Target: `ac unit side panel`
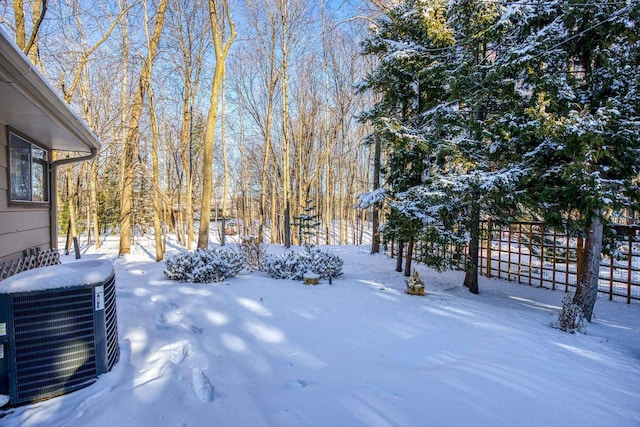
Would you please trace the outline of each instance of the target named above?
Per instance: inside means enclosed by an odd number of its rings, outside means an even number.
[[[96,381],[98,375],[110,371],[119,358],[115,276],[112,265],[105,261],[88,261],[83,265],[76,263],[69,266],[72,272],[76,270],[83,277],[95,277],[95,271],[101,274],[99,283],[87,283],[82,279],[73,287],[41,289],[27,281],[23,283],[25,291],[10,293],[0,293],[0,394],[8,395],[10,404],[15,405],[46,399],[82,388]],[[57,273],[52,270],[47,273],[54,277]]]
[[[117,318],[116,295],[116,289],[115,276],[112,276],[105,285],[105,319],[107,339],[107,349],[108,371],[110,371],[119,358],[118,333]]]
[[[5,395],[10,395],[9,372],[12,367],[11,361],[13,360],[12,354],[13,348],[10,332],[13,330],[11,301],[8,295],[0,295],[0,394]]]

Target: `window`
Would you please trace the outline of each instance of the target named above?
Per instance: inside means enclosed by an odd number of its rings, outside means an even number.
[[[30,202],[45,203],[49,202],[48,152],[48,151],[30,142],[24,138],[12,132],[9,132],[9,154],[10,198],[11,202]]]

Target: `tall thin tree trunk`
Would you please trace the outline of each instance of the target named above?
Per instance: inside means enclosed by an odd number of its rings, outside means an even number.
[[[479,249],[479,233],[480,229],[479,225],[480,217],[480,205],[474,200],[471,205],[470,220],[470,235],[468,259],[465,268],[465,273],[464,286],[468,287],[470,292],[475,294],[479,294],[478,281]]]
[[[223,78],[221,90],[221,142],[223,166],[223,187],[222,210],[222,219],[221,242],[222,247],[226,244],[226,232],[227,208],[227,199],[229,195],[229,168],[227,154],[225,116],[226,100],[225,95],[226,95],[225,91],[226,85],[224,79],[225,71],[223,68]]]
[[[39,55],[38,48],[39,40],[38,29],[45,15],[47,7],[47,0],[37,0],[33,3],[32,18],[32,29],[33,27],[30,43],[29,41],[25,47],[25,53],[27,53],[30,60],[34,65],[37,65],[39,61]]]
[[[123,174],[122,189],[120,204],[120,232],[119,255],[130,254],[133,205],[133,190],[135,163],[135,156],[139,139],[139,123],[143,108],[143,104],[148,84],[151,79],[153,62],[156,56],[161,34],[164,24],[165,11],[169,0],[161,0],[158,9],[153,34],[150,40],[147,57],[140,72],[139,84],[137,85],[130,114],[123,153],[121,161]]]
[[[193,220],[192,197],[191,142],[191,134],[192,118],[190,104],[191,80],[187,72],[185,72],[183,102],[181,135],[182,167],[184,182],[184,194],[180,188],[178,192],[184,196],[179,195],[179,204],[181,229],[183,227],[182,223],[183,217],[183,203],[185,208],[184,219],[186,222],[186,235],[183,243],[187,249],[191,251],[193,235]]]
[[[240,138],[239,145],[241,161],[241,182],[242,204],[242,229],[244,235],[252,235],[253,232],[251,224],[252,217],[251,212],[249,189],[248,162],[246,147],[244,122],[242,108],[243,103],[239,102],[237,107],[241,110],[239,114],[240,126]]]
[[[76,214],[77,192],[77,188],[74,182],[73,175],[72,166],[69,166],[66,175],[67,183],[69,215],[69,226],[65,248],[65,253],[67,254],[70,252],[73,241],[73,238],[77,237],[76,222]]]
[[[158,155],[158,144],[159,134],[152,88],[150,84],[148,88],[149,98],[149,109],[152,133],[152,170],[153,204],[153,213],[154,235],[155,243],[156,261],[161,261],[164,256],[161,224],[161,220],[160,216],[163,209],[160,200],[159,164]]]
[[[599,216],[595,216],[590,222],[584,247],[583,256],[583,264],[576,285],[576,292],[574,296],[573,302],[580,306],[583,312],[585,318],[588,322],[592,322],[593,311],[597,298],[603,235],[603,225]]]
[[[98,163],[97,159],[93,159],[91,165],[90,170],[89,183],[90,205],[90,210],[91,212],[93,232],[95,241],[95,245],[96,249],[100,248],[101,244],[100,240],[100,236],[98,212],[97,194],[98,180]]]
[[[371,253],[380,253],[380,235],[379,230],[380,212],[379,214],[380,207],[380,203],[374,203],[372,207],[372,240]],[[375,138],[374,147],[374,152],[373,183],[373,191],[378,190],[380,186],[381,152],[381,143],[380,138]]]
[[[15,37],[16,45],[22,50],[24,50],[26,43],[26,36],[25,17],[23,5],[23,0],[13,0],[13,4],[15,27]]]
[[[216,0],[209,0],[210,22],[216,61],[211,89],[210,103],[205,130],[203,153],[202,184],[201,208],[200,213],[201,217],[197,248],[202,249],[208,248],[209,240],[211,201],[213,193],[213,179],[212,175],[215,128],[217,121],[220,91],[223,77],[226,58],[232,43],[236,36],[235,25],[231,17],[227,0],[221,0],[219,5]],[[223,41],[226,25],[229,25],[230,33],[228,39]]]
[[[279,235],[279,225],[277,219],[277,201],[275,188],[272,188],[270,195],[270,202],[271,202],[270,206],[271,210],[270,221],[270,243],[281,243],[282,241]]]
[[[398,240],[398,250],[396,264],[396,271],[398,272],[402,272],[402,265],[404,250],[404,243],[402,240]]]
[[[404,272],[404,276],[405,276],[409,277],[411,274],[411,270],[413,254],[415,241],[412,237],[408,242],[407,251]]]
[[[283,155],[283,189],[284,211],[284,246],[288,248],[291,244],[290,211],[291,186],[290,165],[290,154],[289,125],[288,127],[289,115],[288,82],[288,20],[289,16],[288,9],[288,4],[289,0],[280,0],[280,9],[282,21],[282,35],[281,39],[282,61],[281,69],[282,81],[282,97],[283,103],[282,107]]]

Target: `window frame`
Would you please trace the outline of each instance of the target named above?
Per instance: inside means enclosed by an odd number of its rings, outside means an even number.
[[[7,193],[7,201],[9,206],[51,207],[51,177],[50,173],[51,167],[51,150],[27,135],[7,125],[6,132],[7,173],[8,186]],[[30,183],[29,194],[30,200],[13,200],[13,189],[12,177],[12,153],[11,146],[13,136],[30,145],[29,160],[29,185]],[[44,163],[44,189],[43,193],[45,200],[33,200],[33,151],[34,147],[45,152],[46,156]]]

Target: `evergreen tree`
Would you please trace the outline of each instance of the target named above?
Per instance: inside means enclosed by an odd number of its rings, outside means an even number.
[[[313,240],[317,235],[318,227],[320,226],[320,222],[318,221],[319,215],[314,213],[315,207],[311,204],[312,200],[307,198],[304,212],[296,217],[297,222],[292,223],[292,225],[298,227],[298,236],[300,243],[304,245],[308,250],[313,246]]]
[[[393,196],[392,209],[399,210],[399,215],[391,215],[387,230],[398,231],[391,222],[398,217],[412,226],[401,229],[418,230],[431,248],[423,261],[436,268],[446,268],[458,264],[458,257],[448,258],[443,248],[450,246],[461,248],[461,240],[467,240],[470,250],[465,266],[465,284],[471,292],[477,293],[479,226],[481,213],[503,206],[518,173],[508,165],[505,169],[501,152],[495,150],[494,122],[501,105],[500,95],[511,93],[513,84],[504,83],[496,77],[495,65],[500,37],[508,28],[500,22],[500,5],[474,0],[453,2],[409,0],[392,9],[365,46],[365,53],[379,55],[380,65],[367,81],[368,88],[382,94],[382,99],[368,115],[386,144],[388,155],[386,182]],[[411,101],[410,108],[398,109],[397,105]],[[408,167],[412,173],[420,171],[420,176],[408,174]]]
[[[501,73],[517,81],[517,101],[502,118],[503,144],[522,156],[523,169],[527,172],[519,194],[521,201],[551,225],[565,227],[573,233],[586,237],[583,260],[579,272],[574,302],[581,307],[587,320],[591,321],[593,309],[596,300],[603,235],[609,232],[607,218],[613,212],[628,208],[638,208],[638,178],[640,171],[640,55],[638,29],[640,25],[640,3],[632,2],[555,0],[536,4],[512,5],[504,15],[516,31],[513,38],[505,41],[510,51],[501,65]]]
[[[561,226],[587,238],[575,299],[590,321],[597,293],[598,268],[607,216],[624,208],[638,209],[638,178],[640,171],[640,105],[639,2],[553,0],[542,2],[512,2],[408,0],[389,10],[364,44],[364,53],[378,56],[380,63],[363,86],[380,94],[380,101],[364,116],[374,124],[376,138],[380,138],[387,153],[385,175],[392,212],[386,233],[404,238],[420,233],[435,248],[424,261],[441,269],[452,265],[440,248],[459,243],[463,235],[469,246],[465,282],[471,292],[477,292],[479,221],[484,214],[505,221],[519,215],[537,215],[553,226]]]
[[[430,86],[431,80],[444,66],[440,59],[430,53],[431,49],[439,50],[450,46],[453,40],[445,25],[445,2],[440,0],[423,2],[411,0],[392,9],[378,21],[378,25],[363,44],[363,53],[377,56],[380,60],[379,65],[366,79],[363,89],[371,90],[381,95],[380,100],[371,110],[363,114],[363,118],[373,124],[374,134],[368,139],[380,141],[386,155],[386,164],[381,168],[388,191],[384,193],[391,210],[384,228],[385,239],[397,241],[401,249],[406,242],[411,246],[421,228],[420,219],[411,217],[402,212],[402,204],[397,202],[406,201],[408,190],[422,184],[428,163],[429,149],[421,132],[422,116],[425,110],[438,103],[445,96],[442,87]],[[397,270],[401,271],[402,250],[400,250]],[[410,267],[410,255],[406,259]]]

